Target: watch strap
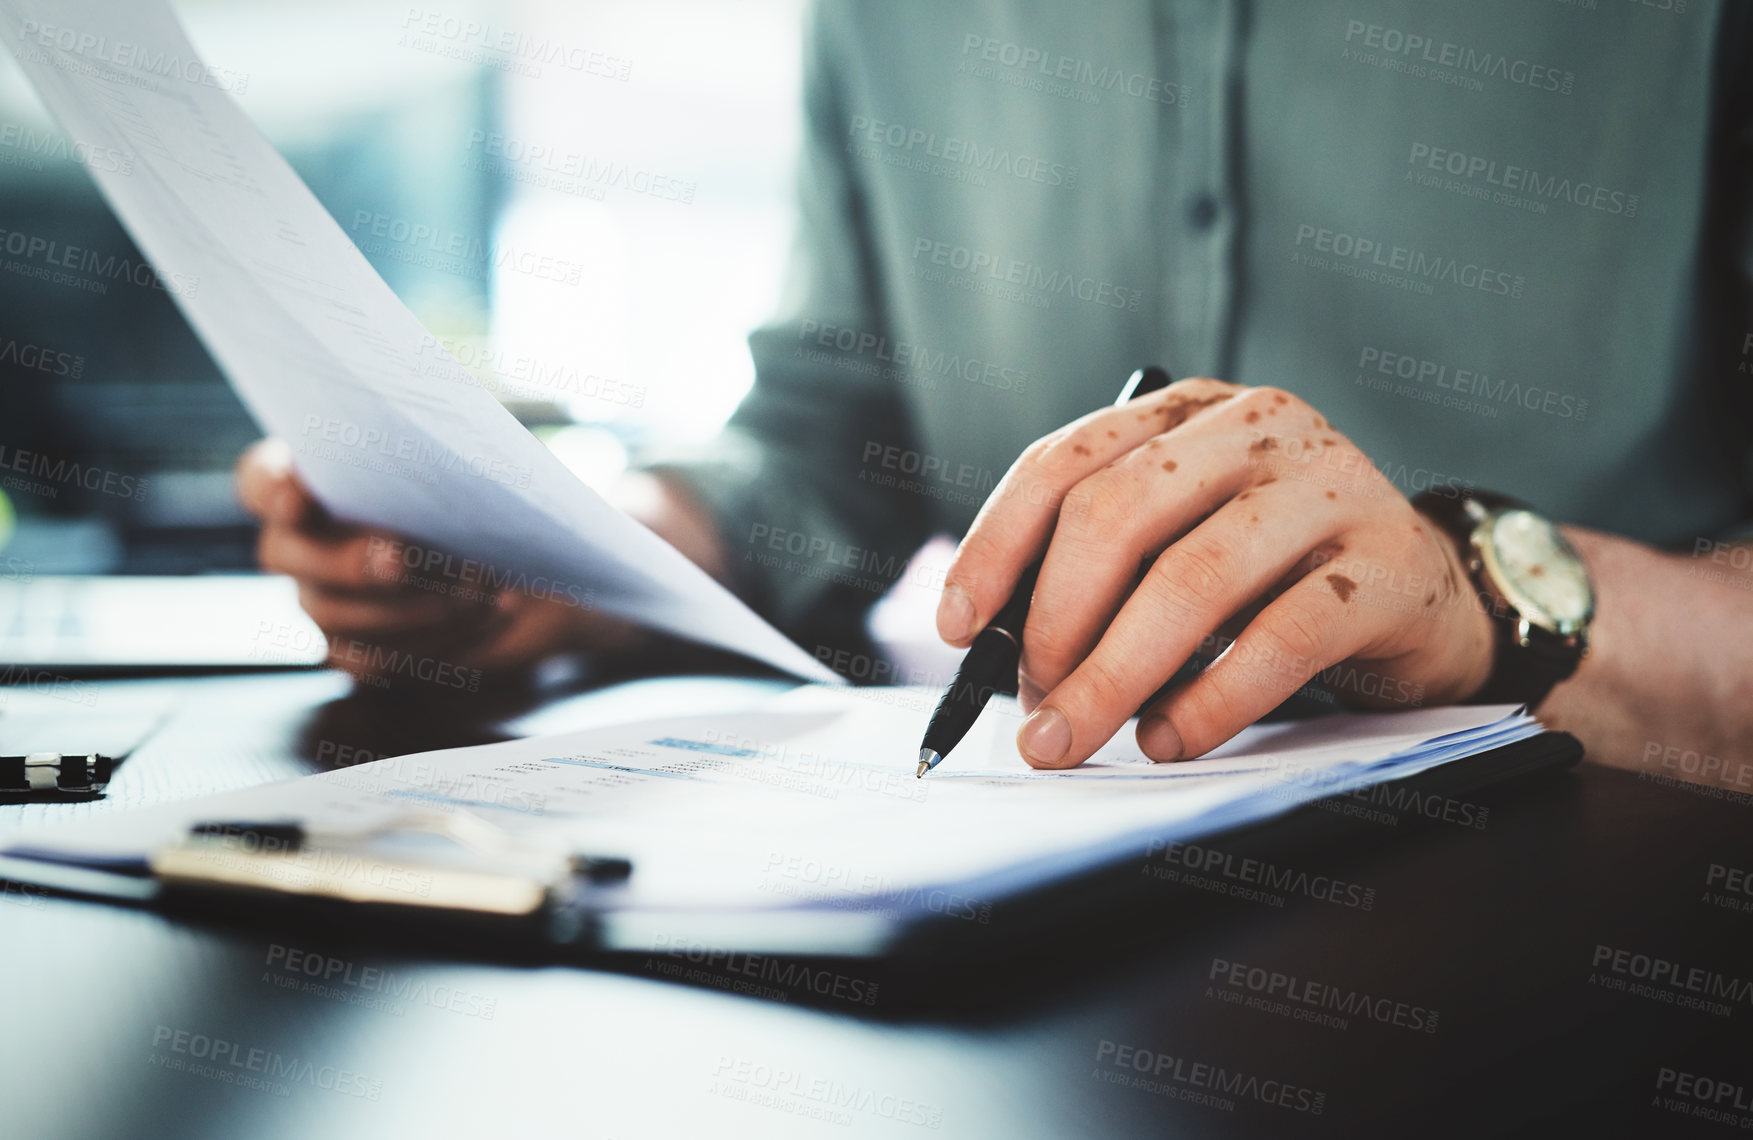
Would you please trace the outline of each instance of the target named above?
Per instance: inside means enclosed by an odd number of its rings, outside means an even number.
[[[1482,688],[1464,703],[1481,704],[1522,703],[1531,709],[1538,706],[1556,685],[1572,675],[1580,663],[1582,644],[1569,642],[1548,630],[1525,622],[1513,613],[1494,618],[1496,645],[1491,673]]]

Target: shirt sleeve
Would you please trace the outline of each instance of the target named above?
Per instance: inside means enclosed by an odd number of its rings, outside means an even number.
[[[884,321],[878,307],[865,202],[843,149],[850,119],[834,64],[857,49],[836,25],[837,5],[818,4],[805,34],[803,151],[798,169],[798,220],[780,313],[748,339],[755,367],[755,383],[720,435],[702,449],[642,455],[641,467],[679,481],[714,515],[732,568],[733,585],[757,610],[805,647],[861,645],[867,609],[899,578],[912,554],[931,534],[926,507],[868,479],[871,456],[913,445],[908,409],[882,359]]]

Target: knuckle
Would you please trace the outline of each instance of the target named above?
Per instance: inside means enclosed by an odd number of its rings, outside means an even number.
[[[1018,461],[1004,476],[983,505],[977,515],[977,525],[994,517],[1003,517],[1034,508],[1053,507],[1059,502],[1062,488],[1042,473],[1038,464]]]
[[[1249,389],[1244,395],[1244,399],[1247,403],[1291,408],[1301,408],[1304,402],[1292,392],[1276,386],[1261,386]]]
[[[1032,610],[1024,631],[1023,640],[1026,650],[1023,661],[1023,668],[1033,682],[1044,688],[1051,688],[1071,672],[1079,649],[1066,624],[1053,612],[1042,613],[1038,603]]]
[[[1041,480],[1056,488],[1064,488],[1077,479],[1086,468],[1090,449],[1080,441],[1076,433],[1069,433],[1060,437],[1049,437],[1029,469],[1035,472]]]
[[[1246,391],[1245,387],[1213,378],[1202,376],[1182,378],[1167,386],[1164,392],[1178,392],[1186,394],[1234,394]]]
[[[1221,682],[1215,674],[1190,684],[1173,704],[1172,720],[1182,738],[1186,756],[1200,755],[1214,746],[1217,740],[1242,727],[1248,720],[1247,710],[1238,704],[1237,694],[1232,686]]]
[[[1037,439],[1025,448],[1014,466],[1019,469],[1026,468],[1039,468],[1045,463],[1049,454],[1063,434],[1056,432]]]
[[[1097,654],[1085,660],[1074,675],[1076,688],[1073,703],[1078,710],[1088,714],[1099,714],[1124,702],[1129,688],[1125,674],[1106,656]]]
[[[1216,543],[1189,536],[1169,549],[1153,566],[1149,576],[1158,590],[1173,604],[1177,598],[1184,599],[1203,609],[1217,604],[1225,598],[1237,574],[1233,555]]]
[[[1249,656],[1271,673],[1284,675],[1288,680],[1292,674],[1318,672],[1322,650],[1326,643],[1326,624],[1320,616],[1302,607],[1295,607],[1274,614],[1255,631],[1253,652]]]
[[[976,564],[991,558],[999,551],[988,527],[976,526],[965,535],[959,546],[951,568],[951,576],[955,577],[955,572],[970,564]]]
[[[983,578],[989,577],[989,569],[998,563],[1003,556],[1003,551],[992,536],[989,528],[976,526],[963,539],[945,575],[945,584],[959,584],[972,593],[976,593]]]
[[[1133,478],[1124,468],[1109,467],[1080,481],[1065,494],[1060,510],[1060,518],[1076,526],[1110,532],[1115,528],[1129,528],[1136,517],[1139,498]]]
[[[1388,573],[1394,569],[1420,566],[1425,556],[1424,541],[1408,527],[1369,534],[1358,550],[1358,559],[1378,576]]]

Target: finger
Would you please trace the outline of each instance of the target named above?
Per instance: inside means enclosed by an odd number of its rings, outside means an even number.
[[[949,567],[937,615],[939,635],[952,644],[966,644],[1006,602],[1024,567],[1040,553],[1052,531],[1062,496],[1077,483],[1153,436],[1175,429],[1208,408],[1244,390],[1239,386],[1202,378],[1184,380],[1134,402],[1093,413],[1031,445],[986,501]]]
[[[394,594],[402,578],[401,542],[377,532],[353,531],[350,537],[334,539],[321,538],[287,524],[271,523],[263,527],[258,542],[257,559],[265,570],[285,574],[325,590],[361,593]]]
[[[300,584],[299,602],[316,624],[331,638],[359,638],[368,640],[395,641],[399,646],[460,644],[474,639],[496,620],[490,608],[461,606],[442,595],[419,595],[389,600],[373,599],[332,591],[307,583]]]
[[[560,651],[586,649],[597,651],[631,649],[643,639],[638,627],[584,607],[508,592],[497,598],[497,609],[504,620],[491,637],[475,646],[462,660],[485,670],[500,672],[527,666]]]
[[[1202,431],[1190,424],[1183,436],[1155,438],[1082,481],[1065,495],[1039,576],[1024,633],[1021,674],[1034,690],[1045,692],[1061,682],[1088,655],[1136,585],[1148,562],[1228,501],[1251,498],[1250,480],[1262,487],[1277,482],[1271,475],[1260,476],[1247,465],[1237,434],[1218,425]],[[1223,424],[1221,417],[1205,424]]]
[[[290,449],[281,439],[269,438],[254,443],[241,454],[234,469],[235,489],[241,505],[252,515],[264,519],[276,505],[287,480],[293,478]]]
[[[269,506],[268,521],[308,530],[314,533],[346,533],[349,529],[334,523],[320,503],[311,493],[296,473],[291,473],[282,481],[277,494]]]
[[[1294,484],[1274,483],[1238,496],[1161,554],[1090,653],[1046,697],[1018,732],[1018,746],[1035,767],[1069,767],[1082,762],[1112,735],[1224,620],[1278,582],[1310,549],[1325,544],[1343,529],[1346,518],[1337,505]]]
[[[290,466],[278,468],[270,464],[243,466],[240,461],[238,472],[240,501],[267,526],[276,524],[317,533],[346,534],[352,529],[335,522]]]
[[[1192,681],[1170,693],[1141,717],[1136,739],[1147,756],[1160,761],[1198,757],[1222,744],[1275,708],[1314,677],[1353,656],[1378,633],[1385,616],[1359,604],[1353,594],[1355,587],[1337,573],[1316,571],[1267,607],[1242,633],[1227,653]]]

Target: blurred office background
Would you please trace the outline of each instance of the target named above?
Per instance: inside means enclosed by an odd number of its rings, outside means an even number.
[[[640,441],[710,436],[734,407],[753,376],[742,338],[775,303],[790,224],[801,0],[436,0],[177,0],[175,6],[208,64],[239,79],[237,99],[417,317],[590,483],[607,483]],[[0,500],[0,562],[40,575],[200,573],[253,567],[253,532],[233,500],[229,471],[239,451],[259,434],[163,290],[111,280],[102,291],[38,280],[0,260],[0,470],[26,451],[102,473],[104,479],[30,479]],[[70,156],[11,58],[0,52],[0,230],[138,259],[79,158]],[[496,269],[492,250],[533,250],[585,266],[576,285]]]

